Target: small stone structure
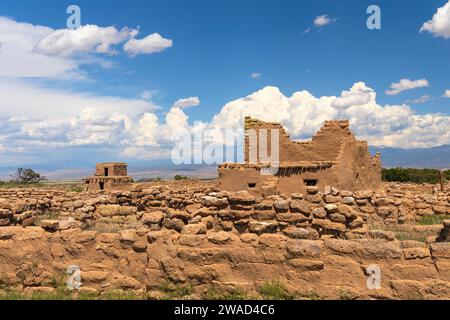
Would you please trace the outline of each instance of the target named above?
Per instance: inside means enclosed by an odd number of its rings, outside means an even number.
[[[326,186],[332,186],[342,190],[357,191],[370,189],[377,190],[381,188],[381,162],[379,153],[372,157],[368,149],[367,141],[358,141],[349,129],[349,121],[326,121],[324,125],[311,141],[303,142],[292,141],[280,123],[269,123],[246,117],[245,121],[244,164],[226,163],[219,166],[219,178],[221,190],[232,191],[246,190],[255,195],[266,197],[275,194],[305,193],[308,186],[315,186],[322,189]],[[263,175],[261,171],[270,166],[259,159],[260,149],[266,149],[269,157],[271,153],[271,137],[273,129],[279,131],[279,168],[277,173],[273,175]],[[256,135],[255,142],[256,146],[257,162],[251,161],[249,156],[250,144],[249,133],[251,129]],[[267,132],[267,141],[265,145],[260,144],[260,136],[261,132]]]
[[[132,178],[128,176],[127,171],[127,163],[97,163],[96,166],[96,171],[94,176],[89,177],[85,179],[86,191],[92,191],[111,190],[115,187],[119,187],[133,182]]]

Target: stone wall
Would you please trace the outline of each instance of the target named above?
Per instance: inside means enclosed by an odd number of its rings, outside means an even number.
[[[344,299],[353,298],[398,299],[450,299],[450,242],[428,244],[412,241],[361,240],[341,240],[337,239],[315,240],[292,239],[280,234],[273,234],[235,233],[209,230],[202,234],[179,233],[173,230],[149,231],[145,229],[123,230],[117,233],[101,233],[94,231],[83,231],[75,227],[50,233],[39,227],[0,227],[0,261],[1,287],[15,288],[26,293],[53,291],[67,277],[65,273],[68,267],[74,265],[80,267],[82,285],[79,292],[98,293],[119,289],[142,293],[147,292],[151,297],[165,282],[193,285],[198,298],[211,287],[232,291],[238,289],[251,293],[258,290],[262,284],[274,280],[279,281],[298,296],[306,298]],[[367,283],[370,271],[375,267],[381,272],[381,289],[369,289]]]
[[[56,216],[61,220],[72,218],[83,223],[84,228],[91,228],[97,224],[116,226],[116,229],[130,227],[145,227],[152,230],[157,230],[163,227],[170,228],[180,232],[187,228],[192,233],[196,228],[232,231],[239,233],[249,232],[258,233],[279,233],[295,238],[317,239],[321,237],[355,238],[366,235],[368,230],[367,224],[405,224],[412,223],[424,216],[450,214],[450,193],[425,194],[420,190],[410,190],[404,185],[387,185],[386,192],[363,191],[354,193],[329,187],[319,191],[316,187],[309,187],[306,194],[295,194],[269,197],[264,199],[257,199],[245,191],[232,193],[224,192],[217,192],[217,185],[211,185],[175,189],[171,186],[156,186],[147,188],[137,185],[132,191],[116,191],[108,193],[71,193],[55,190],[24,189],[0,189],[0,226],[16,225],[29,226],[37,224],[43,219],[52,219]]]

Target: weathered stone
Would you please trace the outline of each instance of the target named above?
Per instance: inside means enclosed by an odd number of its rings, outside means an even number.
[[[231,193],[228,195],[228,199],[230,202],[245,203],[254,203],[255,201],[255,197],[251,195],[248,191],[239,191],[237,192]]]
[[[364,191],[358,191],[354,193],[354,195],[355,199],[370,199],[373,195],[373,191],[371,190],[366,190]]]
[[[395,233],[390,231],[378,230],[370,230],[369,233],[368,233],[371,238],[376,239],[381,239],[391,241],[395,240]]]
[[[300,200],[294,200],[290,202],[290,206],[291,212],[300,213],[301,213],[306,216],[308,216],[312,213],[311,212],[310,208],[306,201]]]
[[[443,227],[439,234],[437,241],[440,242],[450,242],[450,220],[445,220],[443,223]]]
[[[313,215],[315,218],[324,219],[326,218],[327,214],[324,208],[322,207],[317,207],[312,210],[313,214]]]
[[[342,233],[346,231],[346,228],[344,224],[332,222],[328,220],[318,219],[313,219],[312,224],[314,227],[321,228],[327,231],[333,231],[340,232]]]
[[[151,212],[146,212],[143,214],[141,219],[143,223],[144,223],[148,225],[153,224],[157,224],[161,223],[165,216],[165,215],[163,212],[159,211],[155,211]]]
[[[183,221],[183,220],[175,218],[173,219],[165,218],[162,223],[164,228],[176,230],[176,231],[181,232],[181,231],[185,225],[185,224]]]
[[[202,223],[197,223],[195,224],[189,224],[184,226],[181,232],[181,233],[186,234],[206,234],[206,226]]]
[[[21,228],[19,227],[12,226],[8,227],[1,227],[0,230],[0,240],[6,240],[10,239],[18,232],[19,232]]]
[[[285,200],[278,200],[274,202],[274,205],[273,205],[276,212],[287,212],[289,209],[289,201]]]
[[[253,213],[250,211],[243,210],[239,210],[223,209],[225,210],[221,210],[218,212],[218,216],[222,219],[227,220],[237,220],[250,218],[250,215]]]
[[[128,230],[123,230],[119,231],[120,239],[121,243],[122,242],[134,243],[136,240],[136,230],[132,229],[126,229]]]
[[[251,216],[253,219],[260,220],[271,220],[275,218],[276,214],[274,211],[257,211],[253,213],[252,212]]]
[[[340,200],[340,198],[336,196],[328,195],[327,194],[324,198],[325,203],[338,203]]]
[[[431,256],[430,251],[428,248],[422,248],[414,247],[412,248],[407,248],[403,249],[403,251],[405,259],[409,260],[412,259],[421,259],[428,258]]]
[[[307,229],[303,228],[298,228],[294,226],[289,226],[284,229],[283,228],[283,233],[290,238],[295,239],[307,239],[310,237],[310,233]]]
[[[259,234],[268,233],[275,233],[279,224],[277,222],[263,221],[260,222],[250,222],[248,226],[248,230],[253,233]]]
[[[355,205],[355,199],[352,197],[345,197],[342,199],[342,203],[348,205]]]
[[[294,223],[301,223],[309,220],[308,219],[308,218],[302,214],[298,213],[278,213],[277,216],[277,220],[281,222]]]
[[[136,214],[138,208],[129,206],[111,205],[101,205],[97,208],[96,212],[102,216],[108,217],[115,216],[123,216]]]
[[[58,221],[60,222],[59,223],[58,229],[61,230],[65,230],[77,228],[81,228],[82,224],[80,221],[77,221],[72,218],[68,218],[70,219]]]
[[[333,204],[327,204],[324,206],[324,210],[325,209],[327,213],[332,213],[336,212],[338,208],[337,205]]]
[[[346,222],[346,218],[345,216],[338,213],[331,213],[330,215],[330,219],[331,221],[340,223],[345,224]]]
[[[227,207],[228,205],[228,199],[226,198],[220,198],[209,196],[206,196],[202,197],[202,199],[203,204],[207,207],[215,207],[219,209],[222,209]]]
[[[211,232],[207,234],[207,237],[208,241],[212,242],[212,243],[221,245],[224,244],[228,243],[231,239],[231,236],[229,232],[225,232],[222,231],[218,232]]]
[[[291,259],[303,257],[320,257],[323,247],[322,241],[302,240],[289,240],[287,243],[287,259]]]
[[[42,220],[41,223],[41,227],[45,230],[51,232],[55,232],[59,230],[59,221],[57,220]]]
[[[318,187],[313,186],[310,186],[306,187],[306,192],[311,195],[317,194],[319,191]]]

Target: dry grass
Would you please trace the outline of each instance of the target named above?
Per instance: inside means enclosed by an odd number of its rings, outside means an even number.
[[[414,225],[388,225],[378,224],[369,226],[370,230],[378,230],[389,231],[394,233],[396,239],[401,241],[408,240],[412,240],[421,242],[426,243],[428,237],[433,236],[437,236],[438,232],[437,230],[442,225],[417,225],[417,227]]]

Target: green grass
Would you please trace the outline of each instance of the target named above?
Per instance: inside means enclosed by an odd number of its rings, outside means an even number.
[[[27,295],[18,291],[11,290],[0,292],[0,300],[142,300],[146,299],[146,295],[139,295],[132,293],[120,291],[113,291],[109,292],[99,295],[91,293],[81,293],[71,292],[67,290],[58,290],[58,289],[53,292],[36,292],[32,294]]]
[[[85,189],[85,187],[84,186],[80,184],[75,184],[77,185],[69,185],[67,189],[67,191],[72,192],[74,192],[79,193],[84,191]]]
[[[167,281],[160,286],[159,290],[163,292],[164,296],[163,294],[162,300],[169,300],[186,299],[190,297],[194,292],[194,291],[193,287],[189,284],[181,285],[183,284],[175,284],[171,282]]]
[[[14,181],[8,182],[0,181],[0,189],[45,189],[43,190],[49,189],[53,189],[62,190],[70,192],[83,192],[85,188],[83,184],[81,183],[66,182],[50,181],[35,183],[26,183],[12,182]]]
[[[4,181],[0,182],[0,188],[6,189],[21,188],[19,189],[34,188],[42,188],[46,186],[44,183],[27,183],[9,182],[2,182]]]
[[[442,224],[444,220],[448,220],[450,219],[450,215],[433,215],[429,216],[425,216],[421,218],[418,222],[418,224],[423,225],[433,225]]]
[[[337,288],[336,293],[340,300],[355,300],[359,297],[350,291],[344,288]]]
[[[277,280],[273,280],[273,281],[265,283],[262,285],[259,291],[263,299],[268,300],[292,300],[296,297],[295,296],[294,294],[288,291],[284,284]]]
[[[162,178],[161,177],[158,177],[154,178],[142,178],[136,181],[136,182],[140,183],[151,182],[157,182],[162,181]]]
[[[213,286],[207,289],[209,290],[203,295],[203,299],[208,300],[249,300],[253,298],[247,294],[244,290],[240,288],[236,288],[232,290],[229,292],[221,292],[217,287]]]
[[[35,224],[39,226],[43,220],[58,220],[60,215],[60,213],[58,212],[45,212],[44,214],[36,215],[35,218]]]
[[[327,297],[324,295],[323,295],[312,289],[311,290],[307,290],[303,292],[299,293],[298,292],[299,297],[304,299],[311,300],[323,300]]]
[[[399,226],[395,225],[380,225],[371,225],[369,230],[378,230],[389,231],[394,232],[396,239],[401,241],[410,240],[426,243],[427,238],[430,236],[437,236],[436,232],[432,230],[405,230],[404,226],[400,225]]]

